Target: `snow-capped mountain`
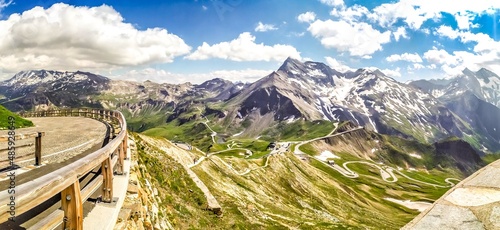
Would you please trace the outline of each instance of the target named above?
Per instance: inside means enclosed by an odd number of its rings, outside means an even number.
[[[490,106],[483,100],[498,98],[499,77],[490,71],[482,70],[477,72],[465,71],[463,77],[455,79],[439,81],[419,81],[408,84],[401,83],[387,76],[378,69],[362,69],[341,73],[320,62],[301,62],[289,57],[278,70],[251,84],[234,83],[221,79],[215,79],[199,84],[160,84],[149,81],[143,83],[115,80],[85,72],[27,71],[18,73],[11,79],[0,83],[0,94],[6,96],[0,102],[13,110],[27,110],[42,104],[53,106],[86,106],[119,109],[135,119],[137,127],[131,121],[131,127],[141,131],[168,122],[176,121],[181,124],[214,114],[213,119],[220,127],[238,131],[243,135],[256,137],[262,132],[284,122],[289,123],[301,120],[329,120],[333,121],[346,120],[380,133],[412,138],[425,142],[431,142],[450,136],[462,137],[481,150],[500,150],[500,127],[496,127],[493,120],[485,115],[477,115],[473,103],[489,114],[500,114],[500,108]],[[456,97],[462,92],[473,92],[467,97]],[[467,99],[458,102],[458,98]]]
[[[442,80],[421,80],[409,83],[410,85],[429,93],[435,97],[462,120],[470,124],[470,125],[477,135],[473,136],[466,134],[466,138],[478,144],[480,149],[486,151],[489,149],[496,149],[500,148],[500,125],[497,120],[500,115],[500,77],[494,73],[484,68],[476,72],[467,69],[463,70],[463,74],[452,79]],[[483,140],[479,140],[477,136],[481,136]]]
[[[109,79],[105,77],[86,72],[63,72],[55,71],[38,70],[34,71],[23,71],[15,75],[10,79],[0,83],[0,93],[6,98],[3,104],[13,110],[25,110],[36,106],[43,105],[43,107],[60,106],[95,106],[99,105],[88,101],[88,95],[94,95],[109,87]]]
[[[490,103],[500,108],[500,77],[496,74],[488,70],[483,68],[475,72],[474,72],[467,68],[462,71],[463,74],[452,79],[432,80],[421,80],[412,82],[409,84],[431,94],[437,98],[444,100],[449,100],[461,95],[465,92],[468,91],[474,94],[480,99]]]
[[[384,75],[381,71],[377,70],[360,69],[354,72],[341,73],[322,63],[314,62],[302,62],[289,58],[277,71],[253,84],[228,102],[237,107],[237,113],[243,120],[246,115],[258,112],[262,118],[269,113],[277,120],[283,120],[303,118],[311,120],[320,119],[333,120],[350,120],[355,123],[381,133],[396,134],[409,137],[413,137],[422,141],[429,141],[449,135],[459,135],[465,132],[467,128],[443,105],[432,96]],[[259,119],[253,119],[259,123]]]

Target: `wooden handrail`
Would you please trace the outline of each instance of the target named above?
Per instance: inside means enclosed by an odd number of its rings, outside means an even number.
[[[92,118],[102,118],[117,121],[120,125],[120,133],[104,147],[83,157],[78,160],[52,172],[38,177],[28,182],[15,186],[15,212],[17,217],[41,204],[50,198],[70,188],[70,186],[79,187],[73,185],[79,183],[79,179],[86,175],[95,168],[102,165],[103,162],[109,161],[111,156],[116,152],[125,151],[128,147],[123,145],[127,142],[127,126],[126,121],[122,113],[115,111],[92,109],[64,109],[58,110],[21,113],[22,116],[27,117],[62,116],[82,116]],[[8,188],[0,192],[0,223],[8,221],[10,216],[8,203],[10,202],[12,194],[8,194]],[[124,154],[118,154],[120,157]],[[81,203],[86,200],[80,200]]]

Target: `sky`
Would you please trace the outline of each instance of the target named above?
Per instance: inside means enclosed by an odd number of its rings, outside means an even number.
[[[217,77],[234,81],[253,82],[277,69],[287,57],[308,61],[322,62],[341,72],[363,68],[377,68],[398,81],[450,77],[458,75],[465,67],[475,71],[481,68],[486,68],[500,74],[500,1],[486,0],[245,0],[149,0],[135,1],[113,0],[71,0],[63,1],[41,0],[0,0],[0,80],[8,79],[19,71],[37,69],[72,71],[81,70],[95,73],[115,79],[177,83],[189,82],[198,83]]]

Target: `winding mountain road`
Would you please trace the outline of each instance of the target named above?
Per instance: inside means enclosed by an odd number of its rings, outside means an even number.
[[[454,178],[446,178],[445,181],[448,185],[442,185],[418,180],[410,177],[399,170],[387,165],[380,165],[373,162],[365,161],[349,161],[342,163],[342,166],[335,164],[330,164],[316,156],[315,159],[337,171],[343,176],[353,179],[359,177],[359,174],[348,167],[349,164],[364,164],[379,170],[382,180],[390,183],[394,183],[398,181],[397,174],[409,180],[422,184],[442,188],[452,187],[456,184],[450,181],[457,181],[461,180]],[[324,139],[344,135],[344,134],[364,129],[361,125],[356,128],[338,133],[334,133],[338,127],[336,123],[334,129],[327,135],[304,141],[278,142],[275,144],[280,147],[273,150],[268,154],[261,157],[267,157],[264,166],[250,169],[248,168],[242,172],[235,169],[221,158],[217,157],[224,165],[233,171],[238,175],[245,175],[254,170],[267,167],[269,163],[269,159],[272,155],[283,153],[288,151],[290,146],[292,143],[296,144],[293,150],[294,155],[300,159],[308,155],[299,149],[300,147],[305,144]],[[241,150],[249,152],[253,154],[251,150],[243,148],[233,148],[228,145],[228,149],[215,152],[209,153],[199,159],[187,167],[191,168],[196,166],[206,159],[214,155],[233,150]],[[208,119],[204,117],[207,121],[207,122],[203,122],[212,132],[212,139],[215,143],[214,137],[217,133],[210,128],[207,123]]]
[[[389,166],[385,165],[380,166],[378,164],[367,161],[348,161],[343,163],[342,167],[337,164],[330,164],[315,156],[314,158],[320,162],[332,168],[344,176],[353,179],[359,177],[359,174],[355,172],[348,167],[349,164],[364,164],[376,168],[380,171],[380,175],[383,180],[387,182],[394,183],[398,181],[398,179],[394,172],[409,180],[413,181],[418,183],[441,188],[453,187],[456,184],[450,181],[452,180],[459,181],[461,180],[454,178],[446,178],[445,181],[448,185],[441,185],[427,182],[415,179],[410,177],[399,170]],[[295,156],[300,158],[307,155],[307,154],[300,150],[301,146],[308,143],[319,140],[339,136],[348,133],[356,131],[365,128],[360,126],[356,128],[338,133],[332,134],[336,131],[337,127],[334,128],[328,135],[321,137],[315,138],[310,140],[299,142],[294,148],[293,152]]]

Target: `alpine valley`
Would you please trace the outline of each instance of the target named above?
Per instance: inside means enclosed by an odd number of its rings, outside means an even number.
[[[421,206],[429,205],[456,183],[493,160],[500,151],[500,77],[486,68],[475,72],[465,68],[462,75],[449,79],[425,80],[402,83],[385,75],[381,70],[370,68],[340,73],[323,63],[287,58],[278,70],[252,83],[236,83],[221,79],[213,79],[200,84],[161,84],[149,81],[143,83],[115,80],[87,72],[63,72],[43,70],[23,71],[0,83],[0,104],[13,111],[40,110],[69,107],[93,107],[119,110],[125,115],[137,147],[137,154],[134,158],[138,163],[133,172],[137,175],[142,205],[156,207],[146,209],[150,223],[177,229],[198,228],[223,229],[287,229],[291,228],[310,229],[350,228],[398,229],[418,214]],[[202,195],[215,197],[222,209],[215,215],[205,209],[207,204]],[[196,186],[192,177],[186,175],[193,172],[206,186],[211,196]]]

